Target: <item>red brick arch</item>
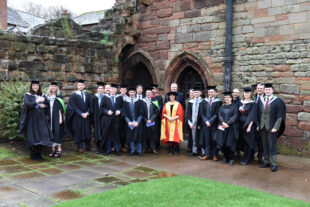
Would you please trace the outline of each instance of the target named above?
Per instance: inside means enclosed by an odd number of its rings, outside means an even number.
[[[205,87],[214,84],[214,82],[213,77],[207,64],[204,60],[196,55],[193,54],[188,52],[183,52],[183,53],[174,58],[169,65],[163,79],[164,81],[164,88],[166,92],[170,89],[171,82],[172,83],[177,82],[178,79],[183,70],[189,66],[193,68],[201,77],[203,81]]]
[[[120,64],[119,71],[121,79],[122,79],[121,82],[126,78],[127,73],[130,68],[135,67],[135,65],[142,63],[147,69],[152,78],[152,82],[155,84],[159,84],[159,79],[158,70],[155,63],[149,54],[142,50],[136,50],[138,51],[133,51],[126,55]]]

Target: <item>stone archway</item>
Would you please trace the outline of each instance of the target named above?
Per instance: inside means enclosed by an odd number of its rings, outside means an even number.
[[[134,49],[132,45],[127,45],[129,46],[124,47],[120,55],[119,74],[120,72],[120,82],[127,85],[134,86],[138,84],[142,84],[143,86],[147,86],[153,84],[158,84],[158,75],[156,67],[152,60],[152,58],[145,52],[141,50],[134,51]]]
[[[195,85],[201,85],[205,89],[209,85],[213,84],[213,77],[207,65],[204,60],[193,54],[187,52],[183,52],[183,53],[173,59],[170,64],[166,72],[164,77],[165,83],[164,83],[166,93],[170,88],[170,84],[176,82],[179,86],[179,90],[187,95],[188,90]]]

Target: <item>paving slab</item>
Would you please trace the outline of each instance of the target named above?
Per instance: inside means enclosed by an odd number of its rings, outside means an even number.
[[[66,189],[66,187],[60,186],[54,183],[52,183],[42,180],[37,180],[35,181],[28,181],[22,182],[15,184],[15,185],[31,192],[45,196],[47,195],[51,195],[53,193],[61,191]]]
[[[52,175],[56,175],[59,174],[63,172],[63,170],[56,168],[50,168],[46,169],[42,169],[38,171],[45,173],[46,174]]]
[[[31,207],[49,207],[57,203],[48,198],[46,198],[42,197],[44,198],[33,199],[22,202],[26,205],[24,206]]]
[[[18,173],[30,171],[32,170],[21,165],[16,165],[14,166],[8,166],[0,167],[0,174]]]
[[[110,185],[106,185],[101,187],[96,187],[90,190],[90,194],[104,192],[102,191],[112,190],[119,187],[119,186],[111,184]]]
[[[0,166],[4,166],[15,165],[19,164],[19,163],[11,159],[2,159],[4,160],[0,160]]]
[[[140,179],[149,177],[153,176],[151,174],[135,170],[132,170],[128,171],[122,173],[128,176],[133,178]]]
[[[19,181],[32,179],[36,179],[40,177],[44,177],[45,175],[41,173],[35,172],[32,172],[28,173],[24,173],[16,175],[9,176],[10,179],[15,181]]]
[[[72,176],[69,174],[62,173],[62,174],[51,176],[42,178],[40,179],[56,185],[66,187],[80,183],[86,180],[84,179],[86,178],[80,178],[73,176]]]

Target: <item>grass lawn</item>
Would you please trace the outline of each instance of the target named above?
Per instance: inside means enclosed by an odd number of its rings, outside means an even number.
[[[303,207],[310,206],[310,203],[281,197],[247,188],[195,177],[183,176],[178,176],[174,177],[155,180],[143,183],[135,183],[109,191],[104,192],[84,197],[84,198],[64,202],[55,206],[60,207],[110,207],[114,206],[121,207],[191,207],[261,207]]]

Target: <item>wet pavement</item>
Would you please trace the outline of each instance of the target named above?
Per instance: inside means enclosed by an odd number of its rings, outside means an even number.
[[[0,206],[38,206],[43,207],[52,205],[62,201],[79,198],[91,194],[113,189],[133,183],[142,182],[147,182],[148,180],[157,179],[179,175],[187,175],[205,178],[247,187],[282,196],[303,200],[310,202],[310,159],[306,159],[284,156],[279,156],[278,162],[279,168],[278,172],[273,173],[269,169],[261,169],[256,161],[249,165],[243,166],[238,163],[232,166],[209,160],[205,161],[201,161],[197,157],[187,156],[186,150],[182,150],[181,155],[167,155],[166,150],[162,149],[159,155],[154,155],[147,152],[143,157],[137,156],[117,156],[113,155],[107,156],[99,155],[89,152],[83,154],[64,152],[61,158],[50,159],[46,157],[43,161],[32,161],[26,155],[18,158],[6,159],[0,160]]]

